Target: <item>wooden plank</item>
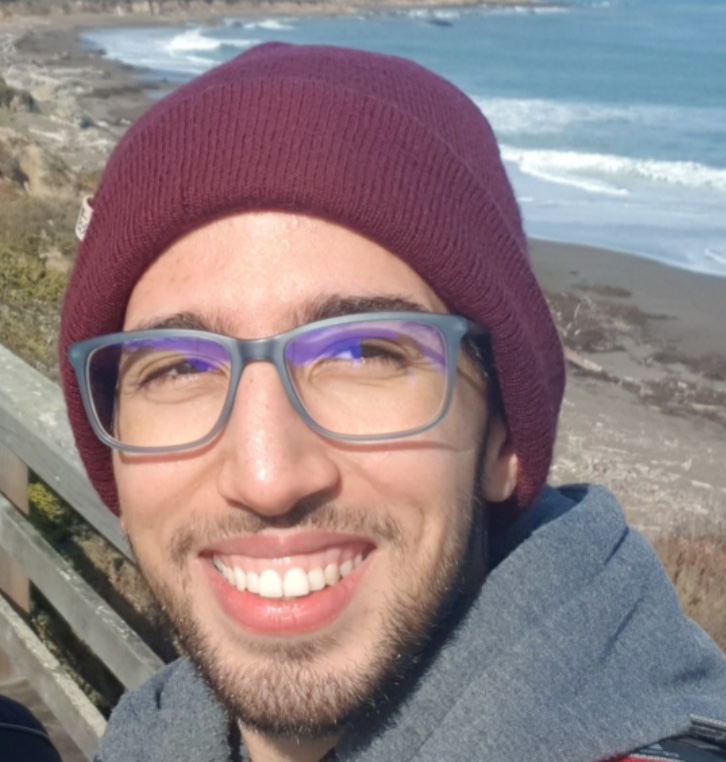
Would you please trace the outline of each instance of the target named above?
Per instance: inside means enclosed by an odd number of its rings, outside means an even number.
[[[86,642],[127,689],[138,687],[162,667],[163,663],[141,639],[43,538],[27,520],[5,500],[0,497],[0,543],[12,558],[21,565],[34,584],[45,596],[62,617],[69,623],[76,634]]]
[[[131,559],[131,552],[115,516],[105,508],[90,484],[78,456],[67,419],[64,401],[59,387],[36,371],[0,344],[0,440],[20,459],[126,556]]]
[[[0,646],[9,656],[11,661],[26,678],[60,722],[88,760],[92,758],[106,725],[104,718],[67,674],[59,663],[5,599],[0,595]]]
[[[28,513],[28,470],[26,465],[13,453],[0,442],[0,493],[4,494],[17,508],[25,513]],[[30,585],[27,577],[19,566],[4,552],[0,548],[0,589],[20,610],[28,612],[30,605]],[[0,671],[7,672],[9,667],[0,656]]]
[[[27,514],[29,509],[28,500],[28,469],[25,463],[4,445],[0,442],[0,490],[18,509]]]
[[[17,670],[8,656],[2,651],[0,651],[0,683],[6,683],[15,680],[18,676]]]

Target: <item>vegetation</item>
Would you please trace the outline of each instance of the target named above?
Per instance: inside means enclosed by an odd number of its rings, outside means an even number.
[[[726,653],[726,525],[715,519],[706,522],[705,527],[696,533],[688,527],[656,539],[655,547],[668,574],[674,584],[679,600],[687,615],[707,631],[720,647]]]
[[[66,280],[66,263],[70,263],[75,248],[72,219],[75,214],[75,203],[44,200],[8,193],[0,198],[0,320],[0,329],[3,344],[46,375],[57,379],[56,342],[59,313]]]

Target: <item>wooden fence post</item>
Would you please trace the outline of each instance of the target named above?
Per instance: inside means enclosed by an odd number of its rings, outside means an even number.
[[[27,514],[29,509],[28,502],[28,468],[15,454],[0,442],[0,492],[21,511]],[[22,569],[0,548],[0,591],[22,611],[28,613],[30,606],[30,583]],[[11,677],[14,672],[13,665],[4,653],[0,652],[0,679]]]

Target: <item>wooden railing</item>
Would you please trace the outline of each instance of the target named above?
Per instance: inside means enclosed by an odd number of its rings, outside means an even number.
[[[0,648],[9,658],[12,669],[27,679],[89,760],[106,725],[103,717],[32,630],[23,614],[29,610],[31,584],[35,586],[76,633],[127,689],[137,687],[163,664],[129,625],[91,587],[28,521],[28,473],[33,472],[125,556],[131,556],[117,520],[101,503],[87,479],[75,449],[60,388],[0,345]]]

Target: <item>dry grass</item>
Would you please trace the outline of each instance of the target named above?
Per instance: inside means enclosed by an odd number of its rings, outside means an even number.
[[[0,337],[4,345],[47,376],[56,379],[56,338],[58,330],[59,312],[67,276],[47,268],[46,257],[51,253],[61,259],[72,259],[75,246],[72,222],[76,204],[39,200],[17,194],[6,194],[0,201]]]
[[[692,531],[674,533],[657,539],[655,543],[656,550],[675,587],[679,600],[687,615],[707,631],[722,650],[726,651],[726,525],[712,520],[711,525],[696,533]]]

